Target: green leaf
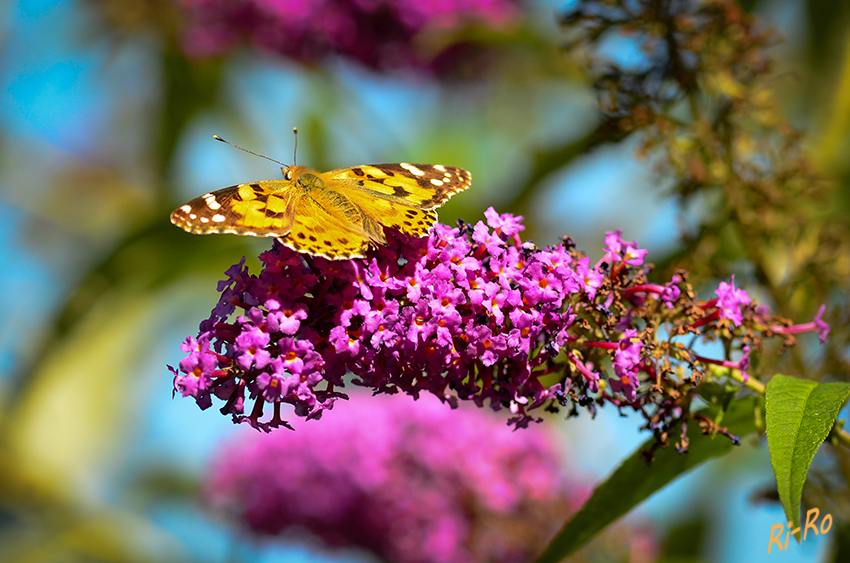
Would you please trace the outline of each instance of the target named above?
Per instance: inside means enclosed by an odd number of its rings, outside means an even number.
[[[654,439],[650,439],[621,464],[607,480],[596,488],[592,496],[564,527],[538,559],[536,563],[552,563],[560,561],[580,548],[604,528],[687,471],[708,460],[728,453],[734,446],[728,438],[723,436],[709,437],[701,435],[701,429],[695,421],[688,425],[687,435],[690,441],[688,454],[680,454],[673,447],[661,448],[655,451],[655,460],[649,466],[639,453],[652,446]],[[754,398],[749,397],[732,402],[724,418],[724,423],[731,433],[740,436],[755,432],[754,413],[757,404]],[[718,409],[713,406],[696,413],[713,419]]]
[[[785,510],[786,516],[794,529],[800,526],[800,502],[806,475],[816,452],[831,430],[843,405],[850,395],[850,383],[836,382],[823,384],[777,374],[767,385],[766,398],[766,429],[771,459],[776,479],[779,496]]]

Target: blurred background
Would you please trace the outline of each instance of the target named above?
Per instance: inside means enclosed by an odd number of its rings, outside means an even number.
[[[214,411],[201,412],[191,401],[171,397],[171,376],[165,366],[180,361],[180,344],[217,303],[216,280],[244,255],[253,272],[270,241],[228,236],[194,237],[169,224],[168,213],[191,198],[236,183],[280,177],[278,166],[213,141],[213,134],[285,162],[292,161],[292,126],[299,127],[298,163],[320,170],[383,162],[441,163],[470,169],[474,186],[440,210],[441,222],[480,221],[487,206],[525,216],[525,238],[546,246],[568,234],[594,261],[602,255],[604,231],[622,229],[624,240],[635,240],[665,272],[678,265],[695,266],[692,281],[700,289],[731,273],[753,295],[806,323],[822,301],[847,306],[847,280],[820,288],[807,299],[783,299],[763,283],[758,261],[741,248],[696,264],[709,225],[726,210],[711,193],[689,198],[649,159],[638,159],[639,136],[624,128],[609,132],[610,116],[600,111],[598,78],[580,53],[566,49],[560,16],[586,3],[558,0],[431,2],[373,11],[388,2],[155,0],[25,0],[0,6],[0,298],[4,312],[0,331],[0,559],[6,561],[368,561],[366,553],[327,553],[318,547],[253,539],[199,501],[200,484],[221,441],[245,431]],[[767,83],[784,118],[807,132],[813,167],[832,190],[811,206],[818,225],[846,224],[850,209],[850,45],[848,5],[827,0],[766,0],[742,5],[783,38],[768,51],[775,63]],[[840,531],[767,556],[770,527],[785,520],[778,503],[753,500],[774,485],[766,443],[752,442],[674,483],[628,517],[651,536],[662,559],[682,561],[812,561],[830,558]],[[570,478],[592,487],[643,441],[635,419],[604,409],[595,420],[554,417],[545,424],[555,431]],[[816,346],[802,347],[799,364],[824,377],[848,360],[838,318],[838,346],[828,362]],[[648,56],[628,40],[611,38],[597,50],[626,68],[644,65]],[[830,247],[838,281],[846,272],[846,241],[840,233]],[[710,244],[725,248],[722,233]]]

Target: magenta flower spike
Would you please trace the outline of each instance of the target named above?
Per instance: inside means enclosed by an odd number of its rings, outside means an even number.
[[[486,221],[452,227],[436,223],[428,237],[412,238],[387,228],[387,245],[376,248],[364,259],[333,261],[299,254],[275,242],[272,249],[261,254],[262,272],[250,274],[242,261],[230,268],[218,288],[222,296],[196,337],[188,337],[181,348],[186,355],[173,372],[175,393],[193,397],[202,409],[222,400],[221,412],[264,431],[286,425],[281,407],[291,405],[298,416],[317,419],[339,399],[348,399],[340,389],[350,383],[380,394],[433,395],[455,407],[461,400],[510,412],[508,422],[518,428],[540,420],[539,409],[593,412],[606,404],[633,409],[646,418],[646,427],[658,436],[688,416],[687,399],[712,366],[722,366],[740,385],[749,383],[750,355],[758,353],[762,335],[816,330],[823,338],[828,328],[819,315],[809,324],[789,326],[759,310],[744,290],[723,281],[709,302],[698,302],[682,271],[665,283],[648,283],[644,249],[621,239],[619,231],[607,233],[604,258],[594,265],[565,238],[562,244],[541,249],[520,238],[522,219],[490,209],[485,213]],[[703,357],[690,348],[695,336],[728,341],[727,349],[740,359]],[[656,337],[663,328],[667,338]]]

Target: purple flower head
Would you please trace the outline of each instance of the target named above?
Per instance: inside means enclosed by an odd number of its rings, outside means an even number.
[[[253,367],[261,369],[267,365],[271,359],[270,352],[264,348],[269,343],[270,339],[269,335],[256,327],[252,327],[247,329],[238,336],[235,341],[235,346],[238,356],[237,363],[242,369],[247,371]]]
[[[554,272],[550,272],[545,265],[537,262],[529,265],[526,269],[527,277],[520,280],[520,285],[523,289],[522,298],[530,304],[534,305],[542,303],[552,303],[556,308],[560,303],[563,296],[563,292],[562,281]]]
[[[681,292],[678,285],[682,281],[679,277],[674,275],[669,283],[665,285],[663,291],[660,296],[661,299],[668,308],[672,308],[674,303],[679,299]]]
[[[307,318],[308,311],[305,305],[298,303],[289,307],[282,307],[274,300],[271,305],[267,302],[266,307],[269,311],[267,319],[267,325],[270,332],[280,332],[284,334],[293,335],[299,330],[301,322]]]
[[[186,338],[180,348],[182,352],[190,354],[180,361],[179,367],[183,372],[192,374],[199,378],[203,374],[210,374],[215,368],[217,364],[217,357],[208,349],[209,343],[209,335],[203,335],[197,340],[190,336]]]
[[[505,244],[503,240],[496,234],[492,232],[484,222],[479,221],[475,226],[473,232],[473,241],[482,245],[490,255],[498,255],[503,252]]]
[[[348,331],[344,326],[336,326],[330,330],[328,341],[334,348],[335,352],[344,358],[350,356],[357,357],[361,349],[361,342],[358,337],[357,331]]]
[[[522,302],[520,290],[514,289],[505,290],[503,286],[495,283],[487,283],[485,286],[485,298],[482,303],[494,320],[495,324],[502,325],[505,316],[503,310],[510,310],[514,307],[520,306]]]
[[[557,246],[550,249],[544,249],[536,254],[537,261],[545,265],[548,270],[556,273],[565,279],[569,279],[568,273],[571,273],[570,266],[572,262],[572,258],[568,251],[562,246]],[[577,287],[570,292],[578,291]]]
[[[622,232],[621,230],[611,231],[606,233],[605,241],[606,245],[605,254],[602,261],[613,263],[621,260],[627,264],[634,266],[642,265],[644,258],[648,251],[647,250],[638,248],[636,242],[623,241],[620,236]]]
[[[530,559],[557,529],[561,520],[583,500],[584,492],[567,482],[555,440],[539,426],[520,433],[510,432],[501,420],[471,409],[453,410],[433,398],[388,397],[372,398],[363,396],[326,414],[321,423],[300,424],[294,432],[268,434],[244,433],[221,449],[206,478],[205,495],[211,505],[236,517],[241,526],[260,536],[279,535],[291,529],[306,529],[331,547],[367,549],[381,560],[403,563],[490,561],[506,563]],[[523,523],[524,534],[499,532],[514,529],[518,522]]]
[[[574,306],[582,300],[582,283],[591,294],[601,285],[602,275],[587,269],[587,260],[575,258],[562,246],[539,249],[514,239],[522,229],[518,218],[489,212],[487,219],[500,233],[491,232],[485,223],[454,228],[437,225],[429,237],[417,239],[387,229],[388,243],[363,260],[333,261],[301,255],[277,243],[260,257],[265,267],[258,275],[250,275],[241,264],[229,269],[221,298],[246,312],[232,320],[233,314],[206,320],[198,340],[188,340],[175,382],[180,393],[198,398],[214,389],[214,397],[226,400],[225,410],[259,428],[282,424],[279,414],[282,403],[293,404],[296,414],[315,418],[336,399],[347,377],[377,390],[400,390],[414,395],[425,389],[443,398],[452,394],[497,406],[512,403],[522,406],[514,419],[520,425],[532,419],[525,412],[555,398],[538,379],[546,370],[534,370],[555,353],[577,341]],[[575,382],[578,386],[597,389],[598,374]],[[273,406],[270,421],[260,423],[264,402]],[[245,400],[255,402],[241,414]],[[220,354],[207,350],[212,343]]]
[[[463,290],[446,281],[439,281],[434,284],[429,301],[429,305],[431,314],[439,317],[459,317],[457,310],[457,306],[464,304],[466,301]]]
[[[477,326],[469,332],[469,352],[473,352],[475,357],[480,358],[484,366],[491,366],[497,362],[507,347],[507,342],[505,337],[501,335],[493,333],[489,327],[483,326]]]
[[[542,328],[535,321],[535,316],[521,309],[514,309],[510,314],[510,321],[513,327],[508,336],[507,345],[527,355],[531,352],[532,344],[538,337]]]
[[[496,231],[511,239],[525,229],[525,226],[521,224],[523,217],[509,214],[498,214],[492,206],[486,210],[484,214],[487,220],[487,224]]]
[[[581,287],[587,294],[591,302],[595,297],[596,293],[604,281],[604,276],[595,269],[589,268],[589,258],[585,257],[578,261],[577,268],[577,279]]]
[[[732,320],[735,326],[740,326],[742,322],[742,315],[741,306],[746,305],[750,303],[750,299],[745,290],[734,288],[734,274],[731,278],[731,283],[721,282],[718,289],[715,292],[718,297],[718,303],[721,318]]]
[[[620,254],[624,245],[624,243],[621,238],[622,230],[618,229],[619,230],[606,232],[606,236],[604,237],[606,258],[610,261],[614,261],[620,259]]]
[[[174,392],[180,392],[183,397],[191,396],[196,398],[199,402],[203,401],[206,407],[210,406],[208,392],[211,387],[213,379],[213,373],[218,363],[215,353],[209,350],[209,336],[203,333],[197,340],[189,335],[180,346],[181,352],[188,353],[179,363],[179,371],[169,366],[169,370],[174,374],[173,386]]]
[[[636,242],[623,241],[620,236],[622,232],[621,230],[606,232],[605,242],[606,244],[605,255],[602,260],[613,263],[621,260],[626,263],[635,266],[643,264],[643,259],[647,253],[647,250],[638,248]]]
[[[520,219],[488,210],[487,221],[448,227],[437,223],[428,237],[414,238],[387,227],[386,242],[361,259],[333,261],[295,252],[275,241],[271,250],[261,253],[262,271],[251,275],[241,262],[229,269],[211,316],[200,323],[198,337],[186,339],[181,347],[184,356],[173,373],[174,393],[192,397],[202,409],[222,400],[221,411],[262,430],[288,425],[282,418],[293,411],[296,416],[317,419],[346,395],[340,391],[347,385],[366,387],[376,394],[434,395],[455,404],[465,401],[509,412],[509,423],[520,429],[541,419],[535,409],[584,408],[592,412],[607,403],[637,410],[654,430],[683,422],[690,412],[680,404],[682,397],[693,395],[693,380],[678,380],[678,373],[699,362],[729,366],[729,361],[698,357],[679,337],[686,334],[724,339],[732,350],[757,341],[760,331],[781,334],[817,330],[823,339],[828,329],[821,310],[811,323],[791,326],[762,314],[742,314],[750,298],[732,282],[719,285],[718,298],[702,305],[694,300],[692,287],[676,276],[665,286],[647,283],[648,268],[627,267],[636,245],[621,240],[616,232],[607,235],[608,252],[617,251],[618,264],[592,268],[588,258],[567,243],[541,249],[520,239]],[[722,315],[747,328],[747,342],[714,321]],[[610,361],[613,367],[609,389],[601,388],[600,371]],[[640,372],[660,384],[641,388]],[[655,339],[662,322],[670,339]],[[737,366],[749,360],[746,352]]]
[[[258,388],[261,392],[265,401],[273,403],[280,400],[280,398],[288,394],[286,379],[285,375],[276,370],[270,373],[268,372],[263,372],[257,377],[256,382]],[[272,365],[278,364],[277,368],[279,369],[280,360],[275,360]]]
[[[511,289],[513,283],[524,270],[526,265],[525,258],[520,250],[515,246],[509,246],[507,251],[497,256],[491,256],[489,263],[489,267],[486,276],[506,290]]]
[[[611,388],[616,392],[622,392],[629,401],[634,401],[636,394],[636,390],[640,383],[637,375],[641,360],[642,342],[638,340],[634,342],[632,340],[637,338],[637,331],[633,329],[628,329],[624,333],[615,352],[615,358],[613,365],[616,377],[610,379]]]
[[[633,266],[638,266],[644,264],[644,258],[648,252],[648,250],[638,248],[635,243],[627,243],[627,244],[624,250],[623,261]]]
[[[247,268],[243,268],[247,257],[243,256],[241,260],[237,263],[228,268],[225,272],[226,279],[218,282],[217,289],[220,293],[222,291],[227,287],[232,286],[233,284],[243,280],[243,276],[247,274]]]

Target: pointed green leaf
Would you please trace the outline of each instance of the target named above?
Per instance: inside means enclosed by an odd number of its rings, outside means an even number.
[[[565,526],[538,559],[536,563],[555,563],[575,552],[604,528],[681,475],[707,460],[727,453],[734,447],[731,441],[723,436],[710,437],[702,436],[699,426],[694,422],[689,425],[687,435],[690,441],[688,454],[680,454],[672,447],[655,450],[655,460],[648,466],[639,453],[653,445],[653,438],[647,441],[619,466],[608,479],[596,488],[592,496]],[[742,436],[755,432],[754,413],[757,404],[754,398],[750,397],[732,402],[724,417],[724,424],[732,434]],[[697,413],[713,419],[718,409],[710,407]]]
[[[780,499],[793,529],[800,526],[800,501],[807,472],[817,450],[832,429],[841,408],[850,395],[850,384],[841,382],[821,384],[811,381],[777,374],[767,385],[766,398],[766,432]]]

